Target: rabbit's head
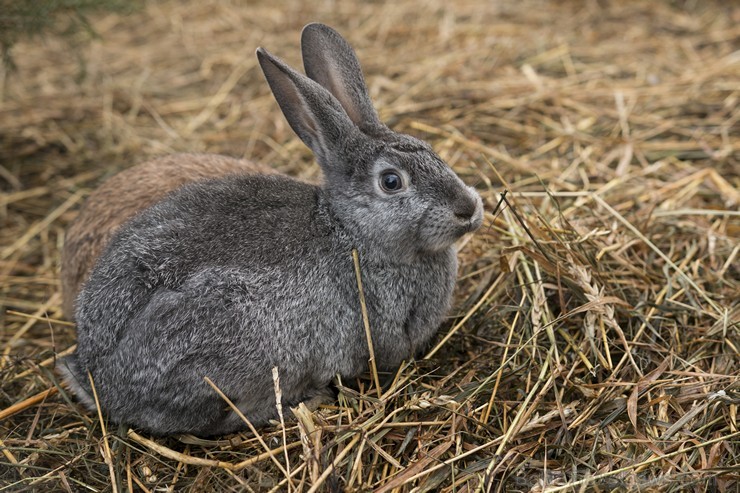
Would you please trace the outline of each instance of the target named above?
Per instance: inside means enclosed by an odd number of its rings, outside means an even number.
[[[356,55],[347,42],[333,29],[321,24],[310,24],[303,29],[302,40],[303,59],[308,78],[297,72],[261,48],[257,50],[259,61],[268,82],[291,127],[314,152],[325,176],[324,188],[334,217],[354,236],[358,245],[379,253],[389,260],[408,261],[419,255],[446,250],[464,234],[478,228],[482,221],[482,200],[474,189],[465,185],[444,161],[423,141],[391,130],[380,121],[370,99]]]

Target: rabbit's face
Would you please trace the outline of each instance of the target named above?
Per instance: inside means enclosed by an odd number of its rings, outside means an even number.
[[[357,154],[353,156],[355,167],[335,200],[335,211],[345,223],[352,224],[353,232],[371,247],[380,247],[385,255],[389,255],[400,261],[410,260],[420,254],[438,252],[449,248],[463,235],[479,228],[482,222],[482,202],[478,193],[471,187],[466,186],[444,161],[425,143],[408,136],[396,134],[393,140],[378,148],[364,162],[358,163]]]

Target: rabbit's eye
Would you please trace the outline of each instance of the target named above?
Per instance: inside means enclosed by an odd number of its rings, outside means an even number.
[[[380,180],[380,184],[382,189],[387,192],[395,192],[401,190],[403,187],[403,182],[401,177],[397,173],[390,171],[386,171],[381,175]]]

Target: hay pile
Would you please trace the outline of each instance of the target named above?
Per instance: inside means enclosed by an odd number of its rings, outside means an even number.
[[[85,44],[79,55],[54,37],[14,47],[18,71],[0,76],[0,366],[0,491],[359,491],[737,491],[740,474],[740,435],[737,412],[740,401],[740,213],[740,9],[731,2],[510,1],[341,2],[206,2],[153,2],[129,17],[116,14],[92,18],[100,38]],[[84,412],[61,388],[52,369],[54,357],[74,345],[74,327],[60,319],[58,270],[63,231],[86,195],[104,178],[149,156],[183,150],[216,152],[262,160],[291,175],[314,179],[319,172],[309,153],[287,126],[257,67],[254,49],[260,44],[299,67],[299,30],[311,19],[334,25],[357,49],[382,118],[394,128],[427,139],[468,183],[476,184],[488,205],[485,227],[461,248],[460,282],[454,310],[427,357],[401,368],[378,399],[369,381],[341,382],[338,403],[284,425],[216,440],[156,439],[113,427],[104,437],[98,417]]]

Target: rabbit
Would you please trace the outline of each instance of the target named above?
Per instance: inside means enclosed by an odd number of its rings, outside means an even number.
[[[79,214],[66,231],[61,263],[62,309],[65,316],[70,319],[74,319],[74,302],[91,269],[115,231],[138,212],[147,208],[162,199],[165,195],[187,183],[234,173],[247,174],[269,174],[278,172],[264,164],[213,154],[175,154],[149,160],[119,173],[107,180],[89,196]]]
[[[188,184],[135,216],[115,233],[79,295],[76,312],[78,349],[58,364],[65,383],[90,410],[95,409],[93,384],[101,409],[110,420],[160,435],[187,433],[200,436],[225,435],[247,427],[205,380],[207,376],[256,427],[278,418],[271,369],[278,367],[284,409],[326,394],[333,377],[352,378],[367,370],[369,356],[352,253],[357,249],[377,368],[392,370],[427,347],[449,309],[457,272],[456,240],[480,227],[483,215],[482,197],[465,184],[426,142],[393,131],[381,123],[369,97],[357,57],[348,43],[332,28],[315,22],[303,28],[301,42],[306,77],[260,47],[256,52],[261,69],[288,123],[314,154],[325,176],[319,186],[280,175],[230,176]]]

